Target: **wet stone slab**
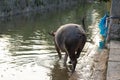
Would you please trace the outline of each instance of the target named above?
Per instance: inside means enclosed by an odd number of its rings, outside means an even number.
[[[108,62],[108,66],[107,75],[107,79],[105,80],[120,80],[120,62]]]
[[[107,78],[106,76],[107,79],[105,80],[120,80],[120,41],[111,41],[110,43],[110,47],[109,56],[108,63],[107,74]]]
[[[111,48],[110,51],[109,57],[109,61],[113,61],[118,62],[119,61],[120,63],[120,49],[116,48],[115,49]]]
[[[115,48],[119,48],[120,50],[120,41],[111,41],[110,44],[110,49]]]

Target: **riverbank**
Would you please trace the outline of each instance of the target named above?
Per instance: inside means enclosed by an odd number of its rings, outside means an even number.
[[[108,49],[100,49],[99,47],[99,43],[101,39],[99,32],[98,23],[99,23],[99,19],[98,19],[95,17],[94,25],[89,26],[92,32],[91,34],[92,34],[91,38],[93,42],[91,43],[87,42],[84,48],[84,51],[86,51],[83,57],[82,55],[78,61],[78,64],[76,72],[71,76],[69,80],[105,80],[106,78],[107,61],[108,59]],[[95,14],[91,14],[94,16],[98,15],[97,13],[93,13]]]
[[[71,0],[67,1],[69,0],[64,1],[58,0],[54,1],[44,0],[29,0],[31,1],[23,0],[19,1],[15,0],[9,0],[11,1],[7,0],[9,1],[5,0],[7,1],[0,1],[0,6],[1,4],[0,9],[0,18],[2,17],[6,17],[15,15],[24,14],[31,12],[38,12],[42,14],[43,14],[54,11],[58,10],[62,10],[60,9],[64,10],[64,9],[73,7],[78,4],[80,3],[84,3],[84,1],[80,0],[82,1],[75,0]]]
[[[103,49],[105,50],[102,50],[102,52],[99,52],[95,54],[94,59],[94,69],[93,74],[94,72],[93,76],[93,80],[106,80],[106,76],[107,70],[106,72],[107,68],[108,56],[109,53],[107,49]]]
[[[107,49],[103,49],[101,50],[94,52],[96,53],[92,52],[90,54],[86,55],[82,58],[78,61],[80,61],[79,64],[80,64],[78,69],[79,71],[78,73],[78,71],[71,76],[69,80],[106,80],[107,67],[108,55],[108,50]]]

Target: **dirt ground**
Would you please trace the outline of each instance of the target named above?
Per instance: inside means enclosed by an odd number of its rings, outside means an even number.
[[[105,80],[106,78],[106,72],[107,66],[108,54],[108,50],[106,49],[101,49],[103,50],[99,50],[94,53],[94,52],[89,53],[91,54],[86,54],[85,56],[80,59],[78,64],[81,64],[79,65],[78,66],[76,72],[72,75],[70,76],[69,80]]]
[[[104,49],[105,50],[101,50],[103,51],[99,53],[99,52],[95,54],[94,59],[94,64],[93,77],[94,80],[106,80],[106,74],[107,66],[108,54],[108,50]]]

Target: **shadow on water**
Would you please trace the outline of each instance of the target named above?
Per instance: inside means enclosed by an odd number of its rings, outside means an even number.
[[[61,68],[61,67],[58,61],[54,64],[54,67],[51,72],[51,76],[50,74],[51,78],[51,80],[63,80],[61,79],[68,80],[69,79],[68,70],[65,68]]]
[[[99,9],[97,11],[97,7],[99,8],[100,6],[100,4],[86,4],[85,8],[84,5],[79,5],[73,8],[62,11],[57,11],[54,13],[52,13],[44,15],[38,14],[38,13],[26,15],[21,15],[13,17],[9,17],[8,19],[1,21],[0,22],[0,73],[0,80],[25,80],[68,80],[70,76],[68,70],[62,66],[62,60],[61,62],[59,61],[58,63],[58,57],[54,47],[54,45],[52,37],[49,34],[48,36],[48,32],[55,30],[61,25],[68,23],[74,23],[81,24],[81,19],[82,21],[83,16],[86,16],[86,26],[89,26],[93,24],[93,16],[90,15],[99,10]],[[86,32],[88,32],[88,40],[92,39],[91,38],[90,35],[92,30],[88,27],[86,27]],[[81,55],[84,55],[85,52],[81,52],[84,53]]]

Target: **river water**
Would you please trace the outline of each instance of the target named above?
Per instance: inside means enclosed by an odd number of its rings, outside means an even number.
[[[59,59],[57,55],[57,53],[54,46],[53,39],[48,33],[49,32],[56,30],[59,26],[68,23],[74,23],[81,24],[81,20],[85,15],[86,17],[85,23],[86,25],[86,29],[88,40],[84,49],[82,53],[81,54],[81,59],[87,52],[91,51],[91,47],[95,45],[97,46],[99,41],[96,38],[94,42],[93,39],[95,35],[99,32],[98,27],[94,25],[98,24],[99,19],[104,15],[105,11],[103,4],[99,3],[89,3],[89,4],[74,6],[76,7],[69,8],[65,10],[59,10],[52,13],[43,14],[35,13],[26,13],[23,15],[16,16],[7,18],[0,21],[0,80],[83,80],[85,79],[81,79],[79,75],[77,75],[78,79],[70,79],[69,71],[63,66],[63,58],[59,62]],[[77,66],[81,65],[81,64],[78,59],[78,63]],[[78,69],[76,69],[76,73],[77,72],[81,71]],[[64,57],[64,52],[63,55]]]

